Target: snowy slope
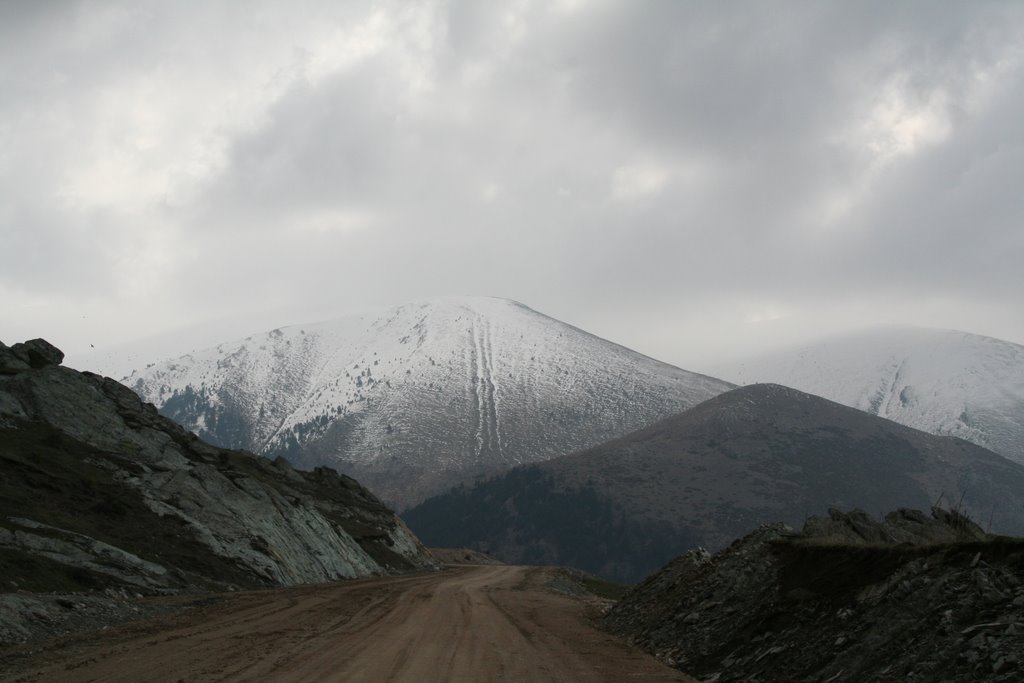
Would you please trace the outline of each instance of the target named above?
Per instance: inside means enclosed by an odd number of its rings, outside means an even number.
[[[718,375],[738,383],[773,382],[815,394],[933,434],[953,435],[985,447],[1018,462],[1024,464],[1024,347],[1010,342],[957,331],[907,327],[884,327],[834,338],[791,351],[715,369]]]
[[[298,466],[332,465],[354,476],[390,502],[406,506],[469,476],[554,457],[612,439],[732,388],[727,383],[670,366],[601,339],[508,300],[485,298],[458,298],[416,302],[372,314],[279,329],[165,362],[134,373],[124,382],[189,429],[214,442],[272,455],[284,454]]]

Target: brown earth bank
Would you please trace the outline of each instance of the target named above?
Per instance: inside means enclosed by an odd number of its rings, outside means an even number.
[[[0,681],[298,681],[395,682],[464,681],[693,681],[592,625],[600,602],[551,590],[563,577],[551,568],[504,566],[466,566],[428,574],[219,595],[189,602],[188,607],[163,617],[130,623],[107,631],[0,650]]]

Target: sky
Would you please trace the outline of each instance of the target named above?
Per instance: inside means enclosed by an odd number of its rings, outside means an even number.
[[[889,323],[954,328],[1024,343],[1024,2],[681,2],[621,0],[322,2],[103,2],[2,3],[0,14],[0,339],[9,344],[42,335],[75,358],[164,339],[163,352],[436,296],[489,295],[505,297],[662,360],[693,369],[844,330]]]

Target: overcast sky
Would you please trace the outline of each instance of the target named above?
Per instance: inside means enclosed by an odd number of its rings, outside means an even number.
[[[1024,2],[969,2],[554,2],[132,2],[8,2],[0,6],[0,335],[7,344],[43,335],[71,355],[167,334],[205,343],[426,297],[463,294],[503,296],[681,367],[700,369],[715,361],[836,330],[889,322],[956,328],[1024,343]]]

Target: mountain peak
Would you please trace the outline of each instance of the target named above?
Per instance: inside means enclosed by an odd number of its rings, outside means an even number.
[[[391,502],[404,505],[463,479],[518,464],[544,460],[619,436],[732,388],[728,383],[671,366],[592,335],[511,300],[488,297],[447,297],[422,300],[355,316],[308,325],[296,325],[230,342],[135,372],[127,381],[138,393],[185,426],[216,443],[287,457],[303,468],[327,463],[360,478]]]

